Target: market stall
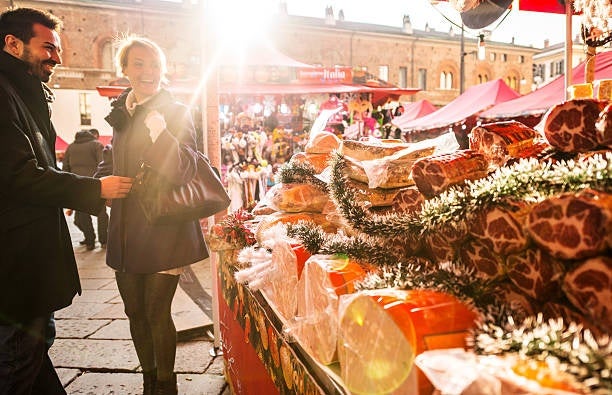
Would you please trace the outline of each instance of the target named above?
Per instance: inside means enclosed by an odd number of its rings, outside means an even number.
[[[514,120],[466,128],[467,144],[461,147],[453,132],[441,132],[411,143],[373,139],[343,140],[325,130],[310,136],[303,152],[278,169],[277,182],[253,213],[236,212],[214,226],[207,236],[212,250],[219,252],[220,309],[226,373],[234,393],[257,393],[249,372],[272,385],[271,393],[411,394],[429,395],[434,393],[471,394],[611,394],[612,343],[611,339],[612,257],[612,88],[604,83],[599,90],[572,89],[576,98],[551,105],[537,130]],[[255,370],[238,369],[244,347],[260,361]],[[480,97],[472,92],[459,107],[478,106]]]
[[[545,112],[554,105],[564,100],[566,96],[564,80],[564,76],[559,76],[558,78],[532,92],[517,98],[500,103],[482,112],[477,116],[481,123],[515,119],[522,122],[530,126],[534,126],[538,123]],[[594,78],[598,80],[608,79],[612,78],[612,51],[602,51],[595,57]],[[572,79],[575,81],[585,81],[586,67],[586,62],[582,62],[572,70]]]
[[[427,115],[408,122],[401,122],[396,126],[401,127],[405,141],[417,141],[444,133],[451,129],[463,140],[459,142],[463,147],[467,146],[466,134],[475,125],[478,114],[494,105],[519,97],[519,93],[510,88],[501,78],[470,87],[465,92],[443,107]]]

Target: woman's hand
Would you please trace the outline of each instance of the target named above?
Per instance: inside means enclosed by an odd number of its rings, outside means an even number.
[[[167,127],[165,119],[163,115],[157,111],[152,111],[147,114],[144,121],[146,126],[149,130],[150,136],[154,143],[158,137]]]

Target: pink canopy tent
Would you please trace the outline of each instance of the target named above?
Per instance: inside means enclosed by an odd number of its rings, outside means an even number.
[[[56,137],[55,146],[55,151],[58,152],[64,152],[66,149],[68,145],[68,143],[59,136]]]
[[[512,89],[501,79],[497,79],[488,82],[470,87],[462,94],[445,106],[429,114],[404,124],[401,128],[404,138],[408,141],[416,141],[437,136],[451,129],[456,133],[461,147],[467,144],[465,129],[470,130],[476,123],[476,118],[479,113],[499,103],[520,97],[518,93]]]
[[[562,75],[557,78],[546,85],[532,92],[515,99],[500,103],[481,113],[479,117],[482,122],[488,122],[515,119],[520,121],[530,126],[535,125],[546,111],[552,106],[565,100],[565,91],[564,76]],[[612,51],[597,53],[595,67],[595,78],[599,79],[612,78]],[[585,81],[585,62],[583,62],[572,69],[572,79],[575,81]]]
[[[403,103],[402,106],[405,109],[402,115],[395,118],[390,122],[397,127],[402,128],[404,124],[429,114],[437,110],[437,108],[432,103],[425,99],[423,99],[415,102]]]

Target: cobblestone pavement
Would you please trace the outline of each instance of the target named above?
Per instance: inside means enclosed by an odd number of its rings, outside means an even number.
[[[70,228],[83,290],[82,295],[75,297],[73,304],[55,313],[57,332],[56,340],[50,351],[50,356],[68,394],[113,395],[142,394],[142,378],[139,363],[130,337],[128,320],[123,311],[123,305],[116,286],[113,271],[105,265],[105,251],[98,243],[92,252],[77,243],[83,238],[81,232],[73,225],[73,217],[67,217]],[[191,266],[192,270],[182,281],[173,302],[172,310],[179,337],[175,368],[179,384],[179,395],[227,395],[231,393],[223,374],[223,357],[212,356],[214,347],[212,337],[210,303],[211,274],[208,259]]]

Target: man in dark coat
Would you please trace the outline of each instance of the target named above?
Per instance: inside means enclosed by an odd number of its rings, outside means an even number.
[[[83,130],[76,133],[74,140],[66,149],[63,161],[63,171],[70,172],[80,175],[92,177],[96,171],[98,165],[103,159],[103,151],[104,147],[95,134],[98,130],[92,129],[90,130]],[[96,236],[90,214],[77,210],[74,214],[75,218],[74,223],[84,233],[84,239],[79,243],[86,246],[88,250],[94,250]],[[107,240],[108,216],[104,206],[98,215],[98,238],[103,248],[106,244]],[[67,215],[71,215],[74,210],[67,210]]]
[[[131,187],[132,179],[123,177],[89,178],[61,171],[57,168],[54,152],[56,134],[50,119],[49,103],[53,96],[44,83],[48,81],[56,65],[61,63],[59,30],[62,23],[50,14],[27,8],[20,8],[0,13],[0,38],[3,48],[0,52],[0,169],[0,395],[43,394],[66,394],[47,354],[46,333],[53,312],[69,305],[76,294],[80,292],[79,278],[69,232],[62,208],[70,208],[95,214],[99,212],[105,200],[125,197]]]

